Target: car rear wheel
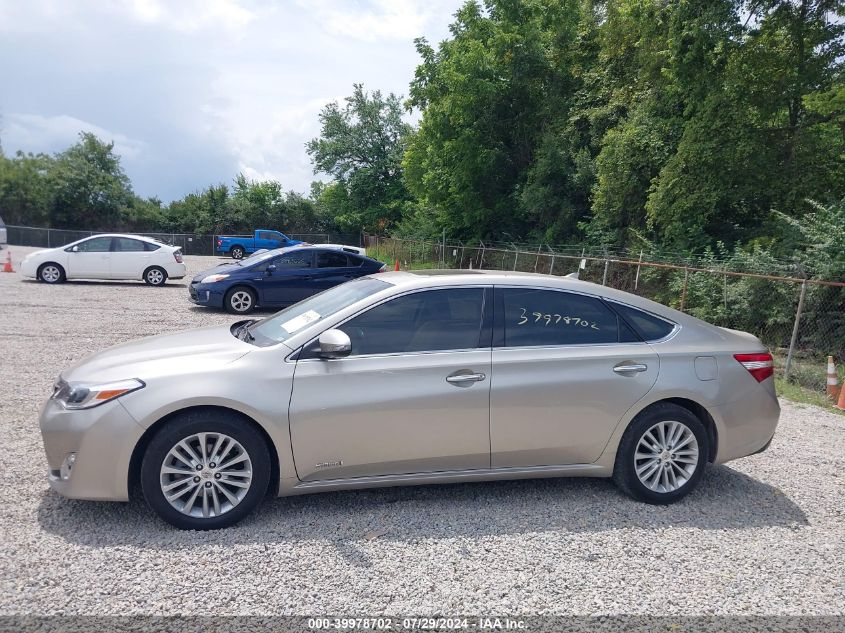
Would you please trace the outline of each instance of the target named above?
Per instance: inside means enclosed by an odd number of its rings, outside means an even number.
[[[240,246],[235,246],[231,249],[230,253],[232,257],[237,260],[242,259],[244,255],[244,249]]]
[[[60,283],[66,280],[65,270],[58,264],[49,261],[41,266],[38,271],[38,278],[46,283],[53,284]]]
[[[256,508],[265,495],[269,484],[271,465],[268,448],[262,436],[249,422],[235,414],[216,410],[201,410],[182,414],[169,421],[153,438],[144,455],[141,468],[141,487],[146,501],[161,518],[180,529],[206,530],[223,528],[235,524]]]
[[[636,499],[653,504],[668,504],[676,501],[687,495],[697,484],[703,473],[709,452],[707,431],[700,420],[688,410],[673,404],[665,403],[649,408],[635,419],[625,432],[618,448],[613,476],[615,482],[620,489]]]
[[[256,303],[256,295],[251,289],[244,287],[236,287],[229,291],[225,298],[225,307],[228,312],[235,314],[248,314],[254,310]]]
[[[149,267],[144,273],[143,278],[148,285],[155,286],[163,286],[167,279],[167,273],[162,267]]]

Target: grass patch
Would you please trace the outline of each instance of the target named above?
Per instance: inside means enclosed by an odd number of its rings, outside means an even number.
[[[835,408],[833,402],[823,393],[786,381],[779,377],[776,377],[776,391],[779,396],[794,402],[813,405],[838,414],[845,416],[845,412]]]

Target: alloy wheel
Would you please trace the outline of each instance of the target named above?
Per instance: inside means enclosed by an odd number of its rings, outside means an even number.
[[[41,278],[46,282],[50,283],[54,283],[58,281],[61,277],[61,272],[56,266],[52,265],[44,266],[41,272]]]
[[[247,312],[252,306],[252,297],[249,292],[241,290],[242,291],[237,291],[232,294],[230,300],[230,304],[233,310],[237,312]]]
[[[161,271],[157,269],[152,269],[147,274],[147,278],[148,282],[152,285],[161,285],[164,280],[163,275]]]
[[[650,427],[642,436],[637,445],[634,456],[634,466],[637,477],[642,484],[654,492],[663,493],[673,492],[683,487],[696,471],[699,461],[699,446],[695,435],[691,429],[681,422],[675,421],[661,421]]]
[[[160,484],[162,493],[170,505],[183,514],[198,518],[218,517],[230,511],[242,501],[249,491],[253,476],[252,460],[243,445],[228,435],[212,432],[200,432],[181,439],[167,454],[160,469]]]

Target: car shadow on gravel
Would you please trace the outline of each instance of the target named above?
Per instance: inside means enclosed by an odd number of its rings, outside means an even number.
[[[401,487],[327,493],[283,498],[267,498],[259,510],[231,529],[209,532],[178,531],[158,519],[136,493],[130,503],[89,502],[66,500],[50,490],[44,492],[38,510],[38,521],[44,531],[76,544],[93,547],[132,545],[143,548],[178,549],[198,546],[305,541],[329,541],[349,563],[366,567],[366,557],[361,557],[356,545],[377,538],[395,542],[409,542],[430,538],[476,537],[537,532],[600,532],[629,529],[688,528],[714,530],[783,527],[798,529],[809,524],[803,510],[780,490],[729,467],[709,467],[697,489],[682,501],[670,506],[654,506],[636,502],[620,493],[608,479],[555,479]]]

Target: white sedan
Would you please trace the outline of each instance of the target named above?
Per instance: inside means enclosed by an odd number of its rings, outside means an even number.
[[[150,285],[161,286],[169,279],[179,279],[185,277],[186,269],[180,248],[168,245],[150,238],[134,235],[112,234],[102,234],[83,239],[61,247],[37,251],[26,256],[21,264],[21,273],[26,277],[35,278],[48,283],[58,283],[71,279],[142,280]]]

